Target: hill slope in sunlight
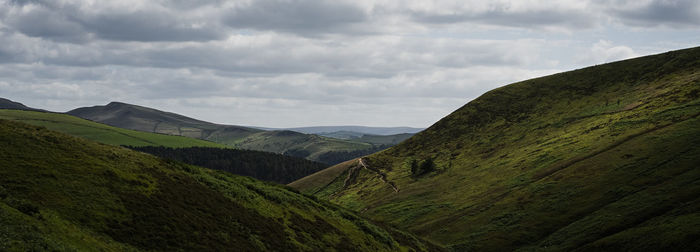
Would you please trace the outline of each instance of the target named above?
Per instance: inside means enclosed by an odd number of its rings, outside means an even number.
[[[29,124],[47,127],[49,129],[107,144],[117,145],[144,146],[188,147],[211,147],[226,148],[226,145],[218,144],[213,142],[179,136],[151,133],[125,129],[120,128],[90,121],[73,116],[64,114],[16,110],[0,109],[0,119],[5,119],[24,122]]]
[[[329,168],[290,184],[300,190],[362,212],[366,216],[397,225],[457,250],[521,250],[540,249],[563,250],[652,250],[697,251],[700,245],[700,126],[700,47],[611,63],[529,80],[502,87],[486,93],[399,145],[363,159],[369,168],[359,167],[357,160]]]

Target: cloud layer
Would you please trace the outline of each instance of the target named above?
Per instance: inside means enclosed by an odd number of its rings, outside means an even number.
[[[487,1],[317,1],[295,0],[233,1],[193,1],[171,0],[148,1],[0,0],[0,90],[0,97],[10,98],[32,106],[60,111],[117,100],[151,106],[216,122],[277,127],[352,124],[425,127],[487,90],[516,81],[579,67],[691,46],[700,38],[700,2],[687,0],[631,1]],[[355,118],[367,118],[359,123]]]

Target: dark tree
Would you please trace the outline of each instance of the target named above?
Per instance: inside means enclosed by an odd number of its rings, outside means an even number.
[[[435,164],[432,157],[430,157],[425,160],[419,164],[418,165],[418,161],[414,160],[411,161],[411,173],[413,177],[418,177],[431,172],[435,171]]]

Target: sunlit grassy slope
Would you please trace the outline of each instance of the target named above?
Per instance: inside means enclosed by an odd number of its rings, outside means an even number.
[[[319,156],[325,153],[335,151],[351,151],[372,148],[373,145],[368,143],[356,142],[320,136],[317,135],[305,134],[286,130],[284,131],[267,131],[255,133],[243,138],[230,143],[232,146],[236,146],[240,148],[256,150],[261,150],[280,153],[288,153],[294,156],[303,157],[312,160],[319,160]],[[230,144],[227,141],[222,143]]]
[[[606,64],[524,81],[493,90],[470,102],[424,131],[388,150],[369,156],[366,160],[371,167],[387,175],[385,183],[377,172],[364,169],[352,171],[352,162],[329,168],[291,184],[301,190],[362,212],[366,216],[400,226],[458,250],[572,250],[593,251],[602,249],[618,251],[635,250],[698,251],[700,245],[700,117],[700,47]],[[429,158],[435,162],[434,170],[422,175],[412,175],[411,163],[420,170]],[[400,190],[396,193],[388,182],[393,182]]]
[[[0,251],[280,251],[377,251],[442,250],[405,232],[375,224],[335,205],[300,194],[284,187],[226,173],[162,160],[149,155],[118,147],[98,143],[18,122],[0,119]]]
[[[34,125],[43,126],[50,129],[81,137],[103,143],[114,145],[147,146],[188,147],[200,146],[201,147],[216,147],[225,148],[224,145],[202,140],[178,136],[150,133],[114,127],[90,121],[73,116],[64,114],[0,109],[0,119],[5,119],[25,122]]]

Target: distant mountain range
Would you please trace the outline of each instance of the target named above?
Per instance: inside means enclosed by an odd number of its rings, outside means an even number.
[[[268,128],[256,127],[256,128],[268,130],[289,130],[307,134],[314,134],[332,137],[335,134],[342,137],[344,134],[350,136],[355,136],[359,137],[364,134],[369,135],[392,135],[408,133],[415,134],[425,129],[423,128],[401,127],[378,127],[356,126],[316,126],[312,127],[283,128]]]

